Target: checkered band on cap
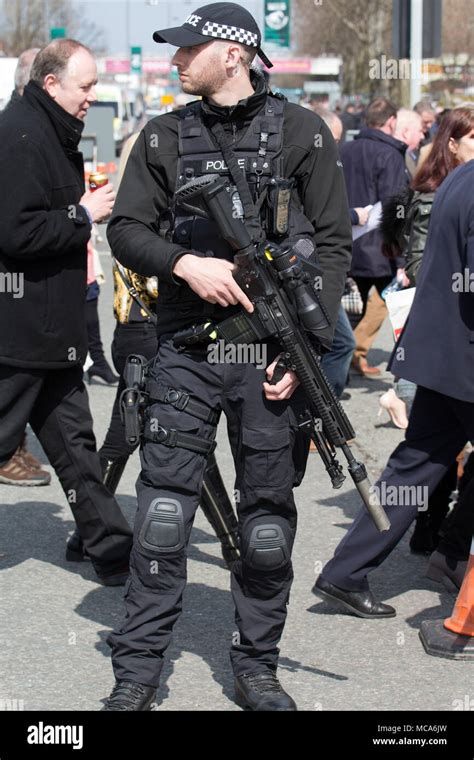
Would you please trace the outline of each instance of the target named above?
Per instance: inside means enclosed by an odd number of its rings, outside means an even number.
[[[258,47],[258,38],[257,34],[248,31],[244,29],[233,26],[226,25],[213,22],[206,22],[200,32],[204,35],[222,39],[228,39],[253,47]]]

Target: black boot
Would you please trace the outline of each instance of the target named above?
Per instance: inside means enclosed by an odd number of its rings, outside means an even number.
[[[149,711],[156,694],[156,687],[152,687],[135,682],[125,680],[121,680],[116,682],[111,694],[106,701],[102,711]]]
[[[269,668],[266,671],[254,674],[245,674],[235,678],[235,686],[236,702],[245,709],[255,711],[298,711],[294,701],[283,689],[277,678],[276,672]]]
[[[113,495],[115,493],[128,460],[128,456],[121,457],[115,460],[110,460],[100,455],[100,460],[104,484]],[[65,557],[67,561],[82,561],[89,558],[84,547],[83,542],[78,530],[77,526],[73,533],[67,541]]]
[[[233,563],[240,558],[237,520],[219,471],[215,457],[212,453],[208,458],[208,462],[204,477],[200,504],[205,515],[220,541],[222,554],[228,568],[231,569]]]

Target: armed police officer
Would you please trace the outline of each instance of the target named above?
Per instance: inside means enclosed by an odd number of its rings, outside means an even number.
[[[238,704],[254,710],[296,710],[296,705],[277,680],[278,645],[284,626],[292,578],[291,554],[297,519],[292,490],[302,479],[310,440],[297,427],[303,400],[295,374],[287,371],[276,384],[270,384],[279,350],[270,340],[267,345],[267,370],[253,363],[210,363],[204,344],[188,344],[183,335],[193,335],[192,328],[217,323],[254,307],[233,277],[233,253],[212,222],[179,207],[174,194],[184,184],[209,172],[230,178],[234,211],[254,234],[256,215],[270,241],[291,241],[304,256],[318,262],[323,272],[321,297],[332,325],[335,321],[350,259],[351,231],[341,163],[331,133],[319,116],[269,93],[263,79],[249,68],[256,54],[271,67],[260,46],[261,34],[253,17],[237,3],[215,3],[198,9],[179,27],[153,33],[155,41],[179,47],[173,58],[184,92],[203,97],[183,109],[156,118],[146,125],[131,153],[108,230],[112,252],[122,264],[145,276],[158,275],[160,286],[158,324],[159,349],[147,387],[148,398],[141,451],[142,471],[137,485],[138,503],[129,583],[125,593],[126,618],[121,628],[109,636],[116,683],[105,710],[147,710],[153,701],[173,625],[180,615],[186,579],[186,548],[198,503],[208,454],[214,450],[217,420],[224,410],[236,471],[241,559],[233,565],[231,584],[239,636],[232,639],[231,658]],[[319,337],[323,351],[331,346],[332,330],[330,326]]]

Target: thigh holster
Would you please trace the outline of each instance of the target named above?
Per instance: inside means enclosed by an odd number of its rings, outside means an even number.
[[[151,376],[147,382],[146,387],[149,403],[159,402],[165,404],[169,404],[179,411],[184,411],[188,414],[201,420],[215,427],[218,423],[219,413],[205,404],[193,398],[186,392],[160,384]],[[195,434],[188,433],[161,425],[158,419],[150,419],[149,415],[146,415],[143,433],[145,439],[173,448],[177,447],[182,448],[207,456],[215,450],[216,442]]]

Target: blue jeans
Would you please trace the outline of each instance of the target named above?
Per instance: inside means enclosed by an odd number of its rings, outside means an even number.
[[[394,388],[397,396],[402,399],[405,403],[407,408],[407,416],[409,417],[413,403],[417,387],[416,384],[411,381],[400,378],[394,382]]]
[[[341,304],[339,308],[333,343],[330,352],[326,353],[322,360],[322,366],[338,398],[342,395],[345,387],[349,370],[351,360],[356,347],[356,343],[350,322],[346,313]]]

